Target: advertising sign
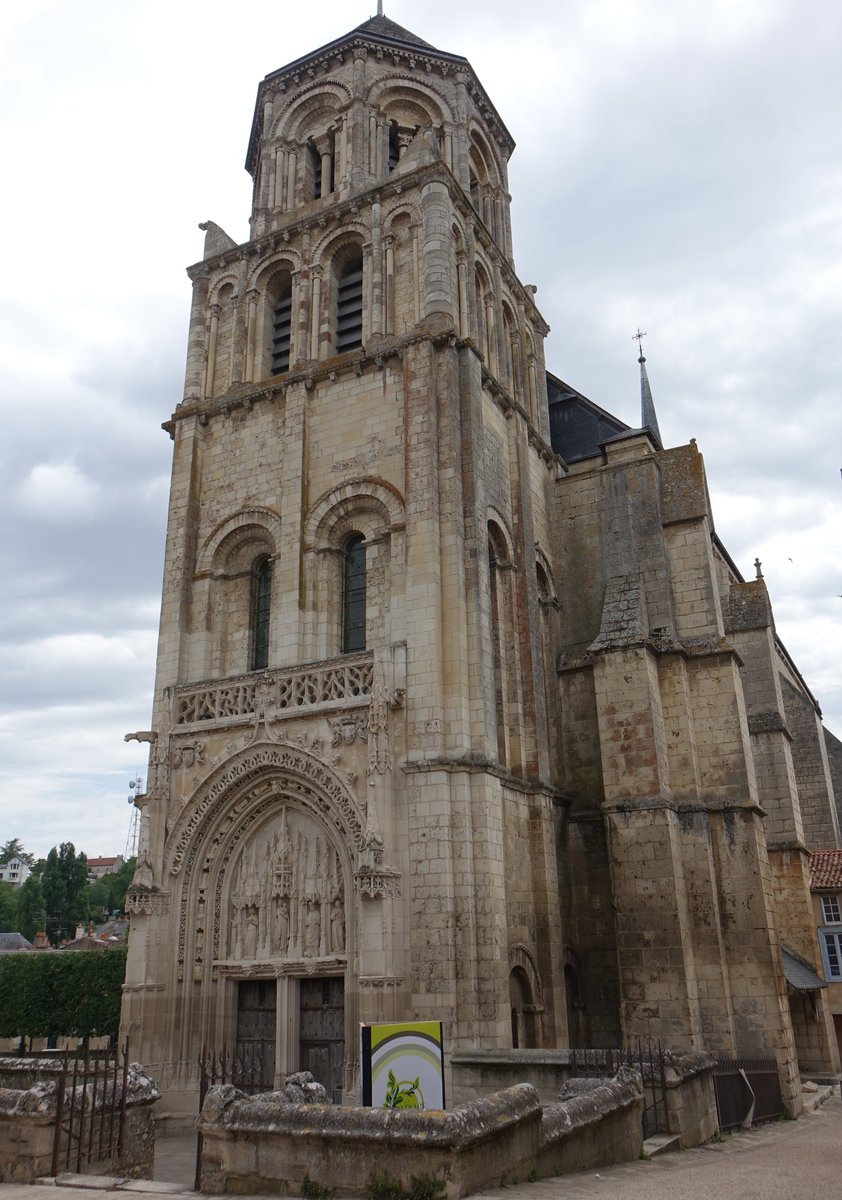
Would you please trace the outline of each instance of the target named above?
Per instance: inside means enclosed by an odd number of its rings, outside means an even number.
[[[361,1031],[362,1103],[366,1106],[400,1109],[445,1109],[442,1028],[441,1021],[362,1025]]]

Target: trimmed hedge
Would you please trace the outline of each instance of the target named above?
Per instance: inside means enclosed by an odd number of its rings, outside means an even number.
[[[62,952],[22,952],[0,956],[0,1037],[116,1036],[119,1027],[121,992],[126,966],[125,947],[105,950]]]

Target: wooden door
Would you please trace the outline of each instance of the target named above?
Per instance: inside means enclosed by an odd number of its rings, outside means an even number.
[[[237,1034],[237,1060],[235,1069],[241,1078],[232,1080],[237,1085],[248,1091],[272,1090],[274,1082],[276,1047],[276,980],[239,981],[238,989]]]
[[[330,977],[319,979],[301,979],[300,984],[300,1033],[299,1056],[300,1069],[310,1071],[316,1080],[326,1088],[328,1099],[338,1105],[342,1099],[342,1069],[344,1057],[344,977]]]

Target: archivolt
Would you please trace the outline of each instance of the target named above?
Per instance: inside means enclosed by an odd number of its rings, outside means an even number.
[[[350,511],[374,507],[382,513],[384,523],[390,531],[403,528],[405,517],[404,505],[397,491],[389,485],[376,479],[365,478],[346,482],[323,495],[311,509],[306,519],[304,529],[305,547],[311,547],[326,538],[329,524]]]
[[[303,140],[302,127],[310,119],[321,111],[333,117],[351,103],[351,91],[344,85],[332,80],[332,82],[316,82],[304,93],[298,93],[295,98],[278,113],[273,115],[270,138],[274,140],[282,138],[294,142]]]
[[[522,969],[529,980],[534,1007],[539,1011],[544,1009],[543,989],[539,973],[533,956],[530,950],[522,943],[516,943],[509,948],[508,957],[510,971],[518,967]]]
[[[171,835],[168,855],[169,873],[176,876],[184,871],[184,886],[188,886],[198,860],[207,864],[232,837],[251,827],[265,809],[267,800],[279,802],[285,798],[318,816],[338,833],[340,842],[353,857],[365,848],[365,823],[352,794],[326,765],[302,749],[290,745],[259,742],[233,756],[198,788],[193,800],[179,817]]]
[[[201,573],[210,570],[219,549],[225,541],[242,532],[257,528],[267,535],[274,548],[272,553],[277,554],[280,546],[281,520],[279,516],[274,510],[262,507],[242,510],[218,524],[205,539],[197,557],[196,572]]]

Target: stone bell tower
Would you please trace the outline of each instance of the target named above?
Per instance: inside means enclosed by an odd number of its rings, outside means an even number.
[[[550,447],[542,341],[548,329],[513,264],[506,167],[514,143],[466,59],[437,50],[381,15],[268,77],[260,84],[246,165],[255,182],[249,239],[241,244],[207,221],[203,260],[189,269],[193,292],[184,398],[166,424],[174,451],[154,715],[148,791],[144,798],[140,866],[129,900],[134,914],[123,1019],[135,1053],[158,1078],[172,1111],[192,1108],[199,1048],[226,1044],[255,1055],[267,1087],[295,1069],[311,1069],[337,1099],[357,1094],[359,1021],[441,1018],[448,1050],[566,1044],[561,925],[555,854],[547,677],[557,606],[550,555],[552,488],[559,461]]]

